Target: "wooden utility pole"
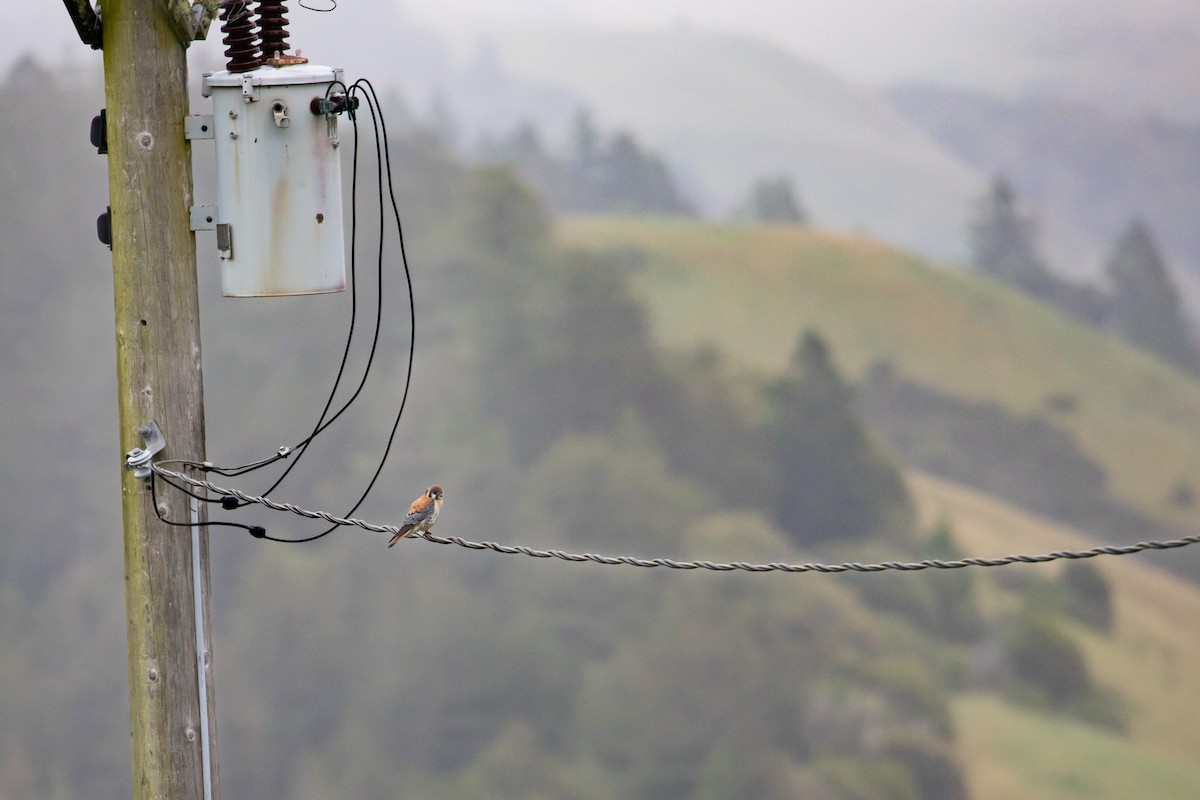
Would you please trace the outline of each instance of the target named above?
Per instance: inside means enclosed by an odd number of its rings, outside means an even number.
[[[174,0],[104,0],[101,33],[104,58],[121,448],[126,452],[143,445],[138,429],[150,421],[157,422],[167,443],[163,456],[201,460],[205,458],[198,300],[194,235],[189,227],[192,192],[190,148],[183,129],[188,110],[186,47],[178,32],[191,6]],[[208,542],[205,528],[173,528],[160,522],[153,507],[149,482],[124,469],[122,480],[130,709],[135,800],[210,800],[218,797],[214,695],[210,656]],[[203,507],[173,490],[159,493],[160,511],[173,522],[203,519]]]

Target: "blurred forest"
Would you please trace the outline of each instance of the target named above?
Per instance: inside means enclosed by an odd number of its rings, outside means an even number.
[[[973,266],[982,272],[1042,300],[1091,325],[1107,329],[1132,344],[1153,353],[1180,369],[1194,374],[1200,371],[1200,358],[1192,323],[1185,313],[1183,297],[1152,233],[1144,221],[1134,217],[1116,240],[1105,264],[1106,289],[1089,282],[1075,282],[1050,269],[1039,250],[1037,221],[1020,207],[1015,189],[1005,176],[998,176],[978,203],[969,227]]]
[[[212,530],[214,628],[221,780],[227,797],[606,798],[967,798],[948,701],[956,691],[988,691],[1119,734],[1127,725],[1119,698],[1095,680],[1068,620],[1106,630],[1106,583],[1089,565],[1015,587],[1021,602],[1003,613],[985,615],[973,573],[831,577],[682,574],[514,559],[410,542],[386,552],[382,537],[342,530],[312,545],[285,546]],[[949,524],[921,529],[898,464],[867,425],[821,331],[804,332],[785,371],[753,380],[712,350],[672,351],[656,346],[619,254],[598,255],[554,244],[552,216],[540,196],[503,163],[467,164],[425,126],[392,132],[391,152],[416,296],[417,334],[413,392],[390,463],[359,516],[393,523],[424,486],[438,480],[448,493],[438,533],[610,554],[764,561],[960,556]],[[3,336],[3,509],[0,533],[0,799],[127,797],[130,783],[109,253],[94,240],[92,221],[106,203],[105,164],[85,143],[100,93],[60,83],[28,61],[0,86],[0,100],[27,113],[0,119],[6,141],[23,141],[22,157],[1,159],[0,299]],[[199,235],[210,460],[242,464],[304,437],[324,402],[347,331],[348,296],[239,301],[219,298],[211,240]],[[357,301],[367,310],[384,294],[380,353],[354,410],[323,435],[274,497],[309,508],[344,511],[374,468],[403,387],[408,328],[397,247],[389,243],[381,273],[375,273],[375,188],[360,181]],[[312,533],[313,523],[247,508],[233,516],[287,537]],[[206,154],[197,149],[198,198],[204,197]],[[367,337],[372,315],[361,310],[354,336]],[[238,487],[261,492],[271,477],[250,477]],[[875,395],[907,389],[877,376]]]
[[[1152,114],[1116,115],[1097,106],[1052,93],[1034,92],[1017,100],[1003,100],[980,93],[923,85],[904,85],[888,92],[895,108],[911,122],[927,131],[946,149],[967,163],[993,174],[1005,174],[1044,215],[1043,222],[1077,230],[1072,249],[1054,248],[1050,259],[1064,274],[1077,275],[1086,270],[1090,248],[1083,243],[1090,237],[1103,249],[1134,217],[1149,218],[1170,260],[1194,279],[1200,260],[1200,233],[1194,223],[1195,196],[1200,185],[1200,133],[1194,125]]]

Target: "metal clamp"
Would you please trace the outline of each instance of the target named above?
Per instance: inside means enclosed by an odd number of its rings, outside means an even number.
[[[143,437],[144,447],[131,450],[126,455],[125,468],[133,471],[135,477],[145,480],[151,476],[151,469],[149,465],[154,456],[165,448],[165,440],[156,422],[150,421],[141,427],[138,432]]]
[[[243,100],[246,104],[259,100],[259,91],[258,87],[255,83],[255,77],[252,73],[248,72],[242,75],[241,84]]]
[[[332,146],[336,149],[339,145],[337,115],[347,111],[352,121],[359,105],[359,98],[342,93],[313,98],[310,104],[310,111],[314,116],[325,116],[327,124],[327,134]]]

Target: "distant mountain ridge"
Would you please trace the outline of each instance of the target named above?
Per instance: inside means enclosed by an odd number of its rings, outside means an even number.
[[[495,128],[498,117],[486,110],[505,102],[501,125],[522,112],[552,137],[567,133],[566,96],[590,108],[599,124],[606,129],[629,129],[667,161],[696,205],[709,216],[723,217],[747,200],[754,182],[762,177],[790,177],[816,223],[836,229],[861,231],[935,257],[960,260],[965,252],[963,228],[971,199],[983,191],[988,177],[956,159],[891,108],[887,100],[777,47],[749,37],[680,27],[669,29],[522,28],[493,30],[471,69],[461,71],[445,91],[461,126],[468,132]],[[484,106],[455,100],[483,93],[491,99]],[[493,65],[479,70],[480,58]]]
[[[1080,101],[1040,96],[1017,102],[945,87],[903,86],[878,93],[844,80],[829,70],[764,41],[747,36],[677,25],[671,28],[609,29],[558,26],[498,28],[490,31],[467,66],[450,76],[444,90],[466,140],[482,131],[507,132],[522,118],[538,124],[548,139],[566,140],[573,110],[586,105],[605,129],[627,129],[664,158],[702,214],[721,219],[746,200],[754,180],[765,177],[791,177],[815,223],[827,228],[864,233],[939,260],[961,262],[967,259],[965,227],[971,208],[997,172],[1008,174],[1040,221],[1044,247],[1054,268],[1070,276],[1095,276],[1108,248],[1133,217],[1143,218],[1160,240],[1194,306],[1200,298],[1200,230],[1192,220],[1200,195],[1200,126],[1152,118],[1119,118]]]
[[[997,171],[1006,171],[1038,218],[1047,255],[1055,268],[1072,277],[1097,275],[1100,261],[1131,216],[1142,216],[1159,238],[1194,307],[1200,307],[1200,230],[1190,219],[1200,193],[1200,127],[1185,122],[1119,117],[1079,99],[1058,99],[1071,85],[1084,92],[1096,82],[1026,81],[1044,93],[1020,102],[951,87],[983,64],[1019,59],[1012,69],[1074,74],[1082,68],[1073,57],[1095,66],[1096,50],[1083,33],[1106,30],[1115,51],[1101,71],[1111,75],[1129,54],[1120,49],[1153,38],[1152,19],[1114,28],[1114,18],[1091,19],[1080,29],[1077,11],[1026,6],[1021,13],[986,6],[968,12],[1025,43],[1013,51],[945,55],[962,60],[962,74],[946,69],[943,86],[909,85],[879,92],[840,77],[834,70],[758,38],[686,25],[634,28],[586,28],[563,21],[505,22],[442,35],[394,15],[363,35],[326,41],[322,48],[348,65],[366,68],[400,89],[414,116],[433,119],[439,131],[469,151],[481,138],[508,135],[524,121],[536,124],[548,145],[567,146],[574,112],[587,106],[603,130],[627,130],[671,167],[683,190],[706,216],[720,219],[745,202],[756,179],[790,177],[817,226],[862,233],[942,261],[967,260],[966,225],[970,210]],[[1032,40],[1070,39],[1052,52],[1030,53]],[[1185,13],[1164,0],[1148,12],[1170,20]],[[1051,31],[1029,32],[1039,17],[1061,22]]]
[[[1200,204],[1200,126],[1150,117],[1120,118],[1107,114],[1094,106],[1054,96],[1032,96],[1012,102],[981,94],[941,87],[908,85],[891,89],[888,94],[897,110],[936,139],[949,152],[987,174],[1004,173],[1046,223],[1046,245],[1054,265],[1067,273],[1082,274],[1108,251],[1115,239],[1134,217],[1147,222],[1174,266],[1188,277],[1193,299],[1200,284],[1200,226],[1196,226],[1196,211]]]

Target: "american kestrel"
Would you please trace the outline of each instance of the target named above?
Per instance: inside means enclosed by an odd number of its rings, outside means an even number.
[[[443,500],[443,489],[440,485],[434,484],[427,489],[422,496],[418,498],[411,504],[408,513],[398,531],[387,544],[389,548],[396,544],[401,538],[410,537],[415,537],[419,534],[429,531],[439,516]]]

